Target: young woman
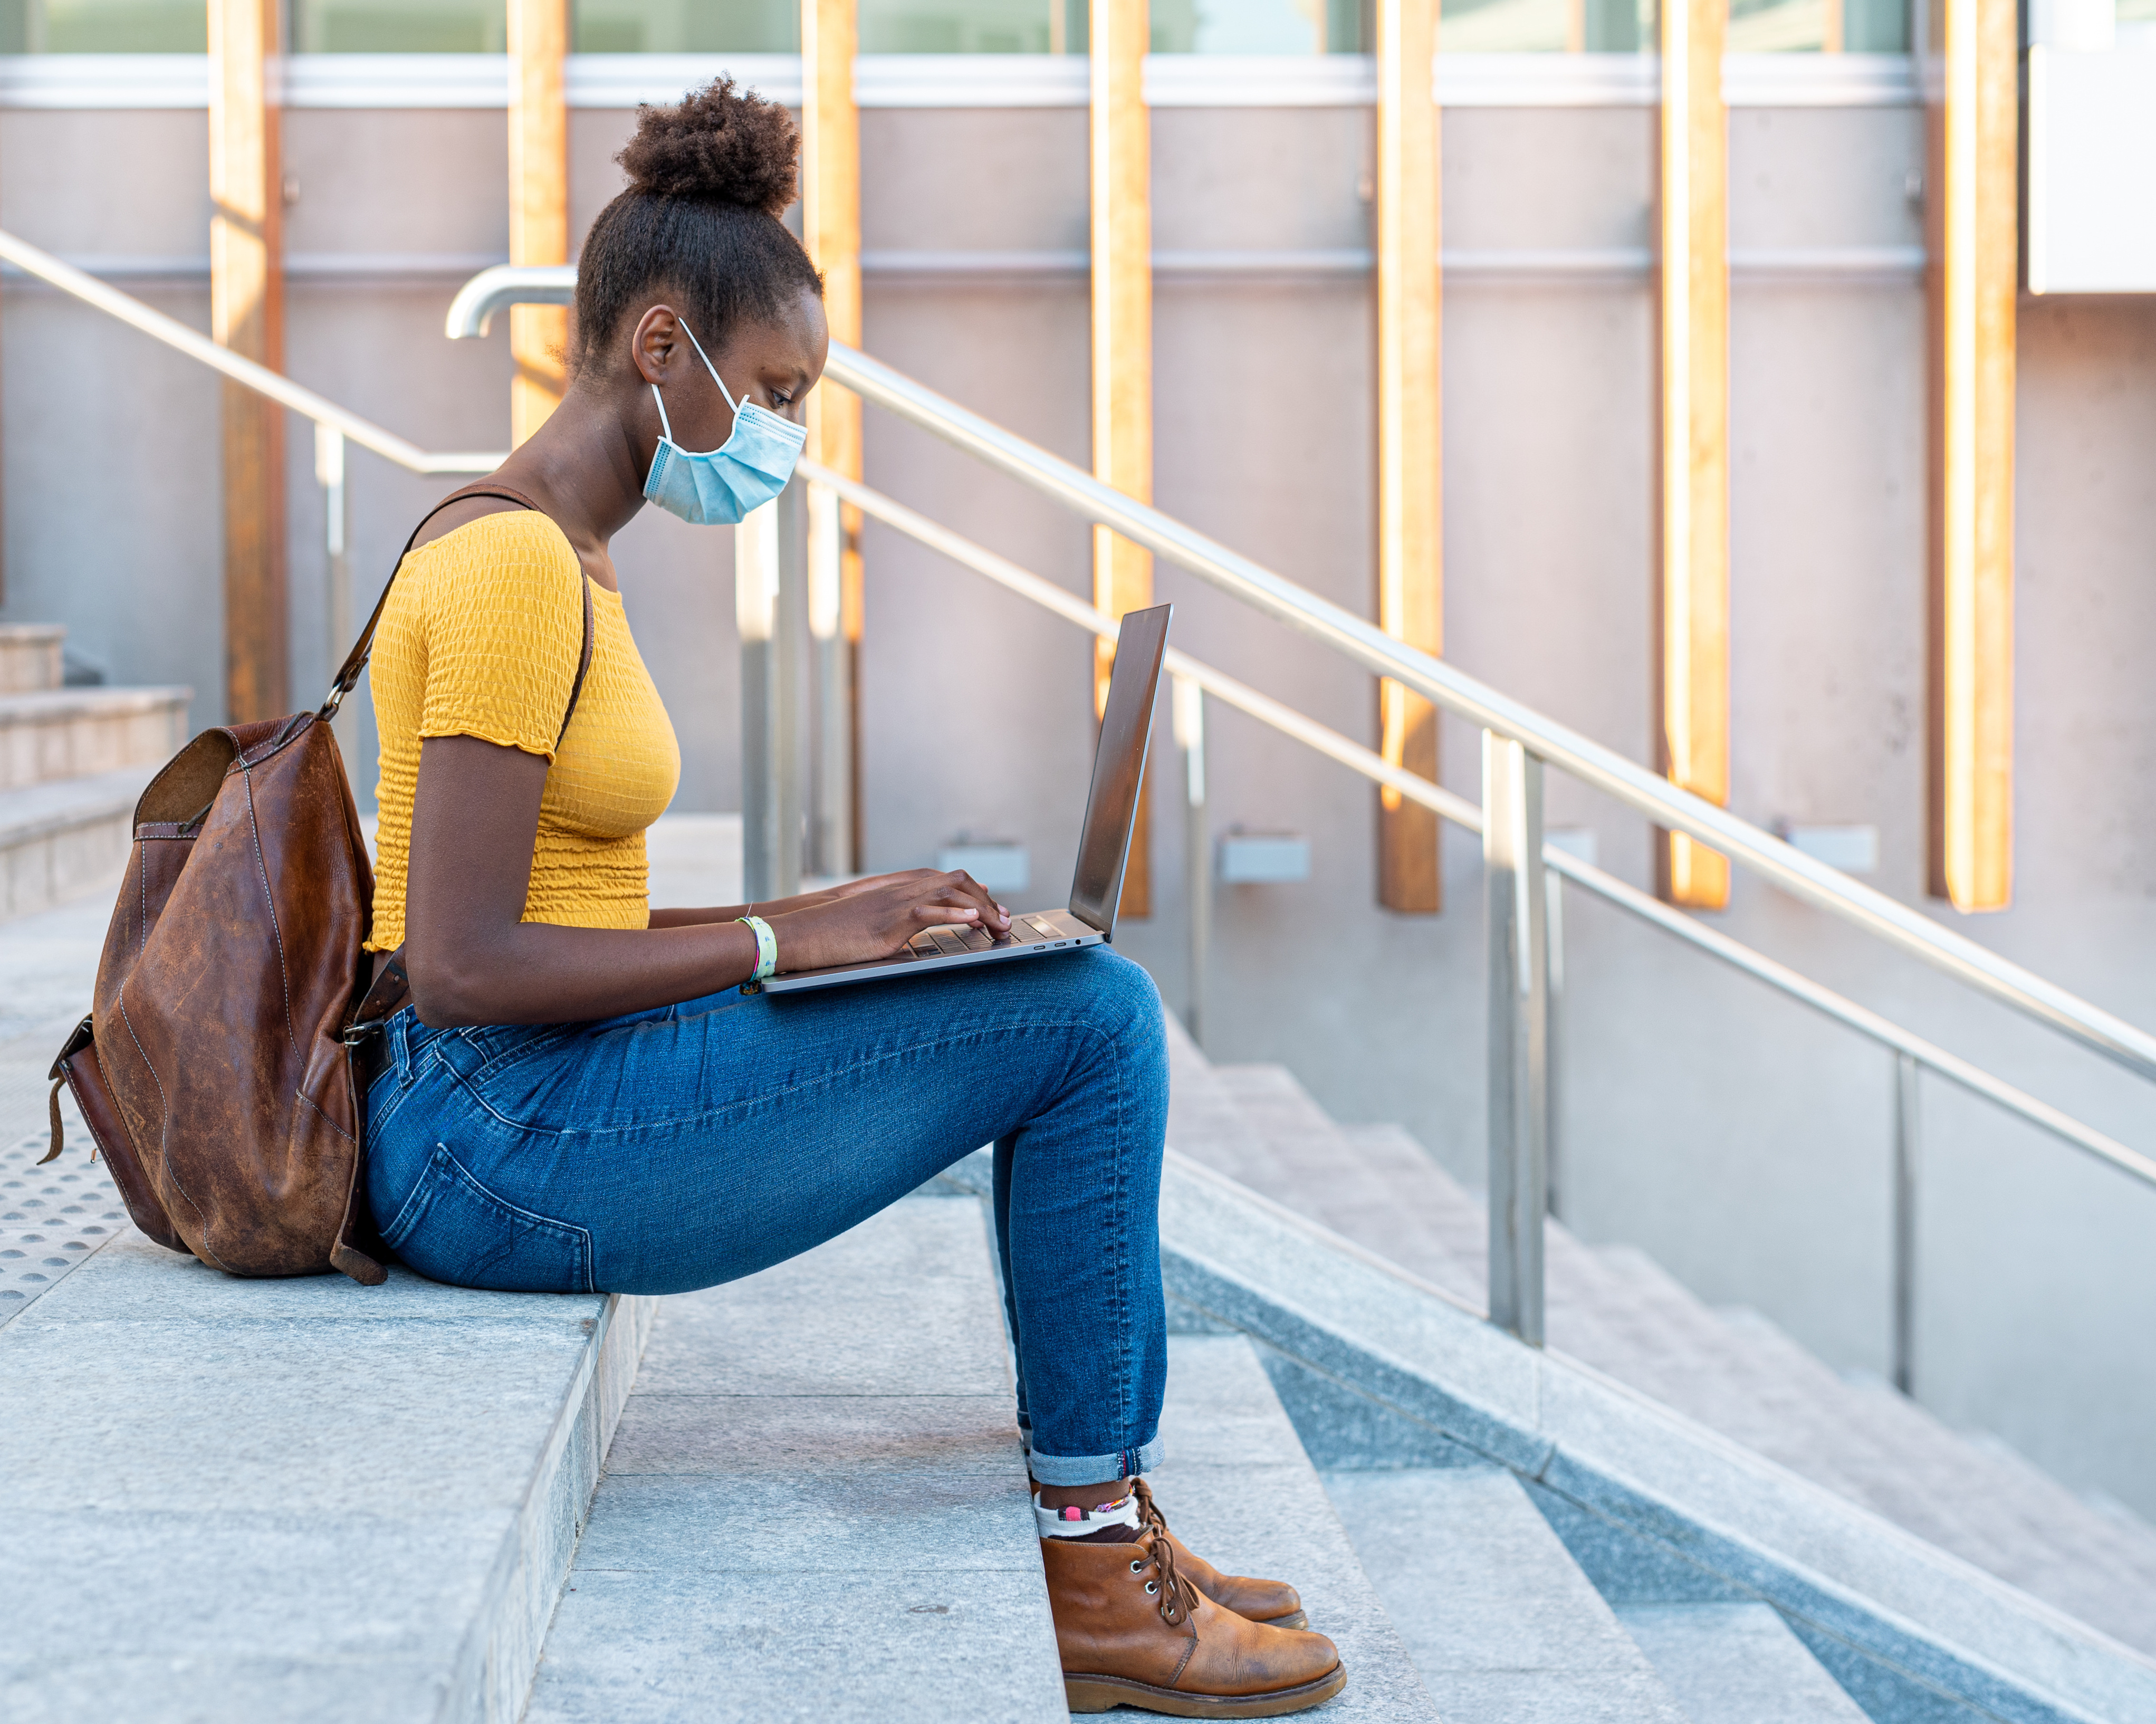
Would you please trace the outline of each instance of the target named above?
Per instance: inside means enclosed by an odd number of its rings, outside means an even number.
[[[850,1229],[983,1142],[994,1142],[995,1218],[1043,1553],[1073,1707],[1137,1706],[1187,1716],[1265,1716],[1317,1705],[1346,1680],[1332,1642],[1307,1631],[1292,1588],[1217,1574],[1171,1537],[1137,1475],[1157,1460],[1166,1351],[1156,1222],[1167,1095],[1160,1003],[1145,972],[1104,947],[994,968],[779,998],[736,991],[753,976],[891,955],[924,926],[1009,927],[1006,911],[968,875],[915,870],[773,903],[685,910],[649,906],[644,832],[672,798],[680,763],[672,728],[628,629],[608,542],[648,500],[695,523],[728,524],[783,486],[800,448],[803,403],[826,357],[820,276],[778,218],[794,198],[798,141],[789,115],[721,82],[673,109],[646,110],[621,161],[631,182],[593,223],[580,261],[571,385],[562,404],[486,485],[510,494],[454,500],[428,521],[391,589],[372,664],[382,752],[374,950],[403,948],[411,1002],[394,1016],[369,1094],[369,1198],[388,1245],[421,1274],[470,1287],[676,1293],[747,1275]]]

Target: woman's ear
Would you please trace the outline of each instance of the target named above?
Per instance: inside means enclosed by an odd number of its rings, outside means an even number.
[[[631,339],[631,362],[646,384],[662,385],[669,381],[683,346],[679,320],[670,306],[661,304],[650,306],[637,321]]]

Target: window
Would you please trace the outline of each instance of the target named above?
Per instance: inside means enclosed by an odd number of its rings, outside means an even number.
[[[503,0],[291,0],[290,39],[293,51],[302,53],[506,53],[506,8]]]
[[[1363,9],[1358,0],[1154,0],[1152,12],[1155,52],[1230,54],[1298,54],[1363,52]]]
[[[1654,48],[1657,23],[1655,0],[1443,0],[1438,35],[1440,53],[1633,53]]]
[[[207,18],[203,0],[0,0],[0,53],[206,53]]]
[[[1726,45],[1731,53],[1810,51],[1866,53],[1907,53],[1910,44],[1907,0],[1732,0]]]
[[[573,49],[578,53],[798,53],[799,0],[573,0]]]
[[[860,48],[867,54],[1083,54],[1086,49],[1086,0],[860,0]],[[796,53],[799,0],[572,0],[575,51],[598,54]],[[1291,55],[1366,52],[1363,0],[1152,0],[1152,49],[1165,54]],[[1442,0],[1439,44],[1441,53],[1632,53],[1655,49],[1657,0]],[[290,0],[290,44],[296,53],[504,52],[505,0]],[[207,49],[203,0],[0,0],[0,53],[203,53]],[[1909,51],[1909,0],[1732,0],[1727,42],[1730,52],[1835,51],[1901,54]],[[2156,30],[2156,0],[2117,0],[2121,24]]]
[[[1087,47],[1087,0],[859,0],[860,50],[870,54],[1083,54]],[[575,0],[575,43],[579,52],[793,52],[798,49],[798,0]],[[1152,48],[1164,53],[1297,54],[1362,51],[1362,0],[1152,0]]]

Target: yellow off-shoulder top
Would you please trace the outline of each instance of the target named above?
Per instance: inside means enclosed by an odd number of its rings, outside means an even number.
[[[379,823],[371,951],[391,951],[403,942],[409,835],[422,741],[428,737],[467,734],[549,761],[522,921],[585,927],[644,928],[649,916],[644,830],[669,805],[679,781],[680,754],[671,723],[632,638],[619,594],[593,584],[593,657],[569,726],[556,747],[582,651],[583,572],[562,530],[538,511],[516,510],[484,516],[413,551],[401,564],[376,635],[370,676],[380,738]]]

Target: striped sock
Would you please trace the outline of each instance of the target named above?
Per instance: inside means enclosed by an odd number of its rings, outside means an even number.
[[[1043,1507],[1036,1493],[1034,1506],[1039,1534],[1045,1538],[1080,1539],[1098,1542],[1131,1542],[1143,1525],[1134,1493],[1087,1509],[1075,1506],[1055,1511]]]

